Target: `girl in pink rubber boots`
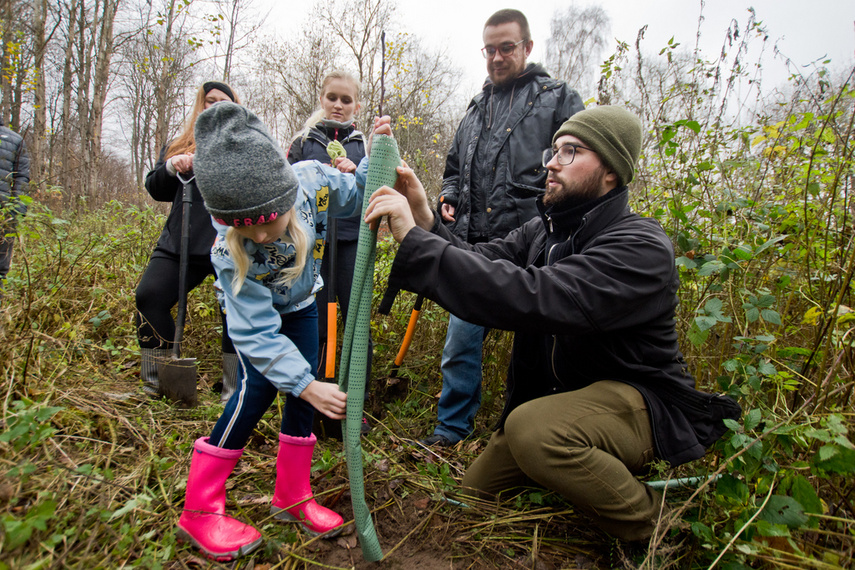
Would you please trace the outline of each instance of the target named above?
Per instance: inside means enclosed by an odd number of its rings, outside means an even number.
[[[317,308],[313,294],[323,285],[319,273],[328,217],[347,217],[360,211],[368,160],[362,160],[354,176],[311,160],[291,166],[280,148],[256,116],[237,104],[222,102],[199,114],[195,127],[196,151],[194,163],[197,184],[218,234],[211,253],[230,334],[240,358],[237,389],[229,399],[210,436],[195,441],[183,512],[178,522],[177,538],[192,543],[210,558],[223,561],[247,554],[262,544],[259,531],[225,514],[225,484],[258,422],[281,391],[286,399],[280,428],[275,491],[270,511],[279,520],[295,520],[311,535],[335,536],[341,529],[343,517],[315,502],[310,485],[312,455],[316,439],[310,430],[315,409],[334,419],[344,419],[346,396],[335,384],[315,381],[318,352]],[[388,117],[375,121],[375,132],[392,135]]]

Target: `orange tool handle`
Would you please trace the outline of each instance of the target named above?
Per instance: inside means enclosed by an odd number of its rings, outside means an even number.
[[[400,367],[408,350],[414,336],[417,322],[422,308],[423,298],[420,294],[417,298],[415,305],[411,314],[402,344],[396,357],[394,363],[395,367]]]
[[[335,363],[337,343],[337,306],[335,301],[328,303],[327,316],[327,337],[326,360],[325,375],[327,379],[335,379]]]

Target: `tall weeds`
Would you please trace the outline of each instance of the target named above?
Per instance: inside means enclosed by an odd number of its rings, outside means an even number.
[[[738,397],[745,411],[742,422],[729,422],[731,432],[718,443],[708,462],[709,471],[720,477],[715,485],[678,510],[708,554],[699,557],[719,566],[833,567],[852,563],[854,544],[852,540],[855,455],[852,444],[853,336],[853,213],[855,93],[852,70],[837,80],[822,66],[808,76],[792,76],[786,94],[764,95],[759,89],[761,65],[746,60],[750,42],[765,42],[766,33],[752,15],[744,29],[729,28],[719,59],[709,62],[698,53],[679,52],[673,40],[650,62],[641,52],[642,30],[633,56],[625,43],[605,65],[599,98],[633,107],[650,128],[641,173],[632,190],[637,211],[658,218],[674,242],[681,275],[679,324],[685,354],[700,387]]]

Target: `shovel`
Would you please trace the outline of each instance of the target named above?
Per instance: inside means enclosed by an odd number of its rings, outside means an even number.
[[[183,337],[187,306],[187,273],[189,257],[189,236],[192,193],[191,183],[195,176],[185,180],[179,172],[177,176],[183,186],[182,193],[182,220],[180,250],[179,285],[178,307],[172,355],[170,359],[160,363],[158,370],[158,375],[161,391],[167,398],[186,408],[197,406],[196,367],[196,358],[180,358],[180,350]]]

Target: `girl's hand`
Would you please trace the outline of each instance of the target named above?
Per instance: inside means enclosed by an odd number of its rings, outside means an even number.
[[[170,158],[171,162],[176,171],[182,174],[185,174],[193,170],[193,154],[178,154]]]
[[[336,383],[323,382],[314,380],[301,392],[300,397],[309,403],[318,411],[333,419],[341,420],[345,418],[347,394],[341,391]]]
[[[374,122],[374,134],[380,134],[384,135],[393,136],[391,125],[391,116],[385,115],[381,117],[375,117]]]
[[[338,157],[335,161],[334,165],[340,172],[345,173],[352,173],[356,171],[357,167],[353,162],[353,161],[345,157]]]
[[[374,117],[374,128],[368,139],[366,146],[366,154],[370,156],[370,151],[374,134],[380,134],[389,136],[393,136],[391,125],[391,117],[384,115],[383,117]]]

